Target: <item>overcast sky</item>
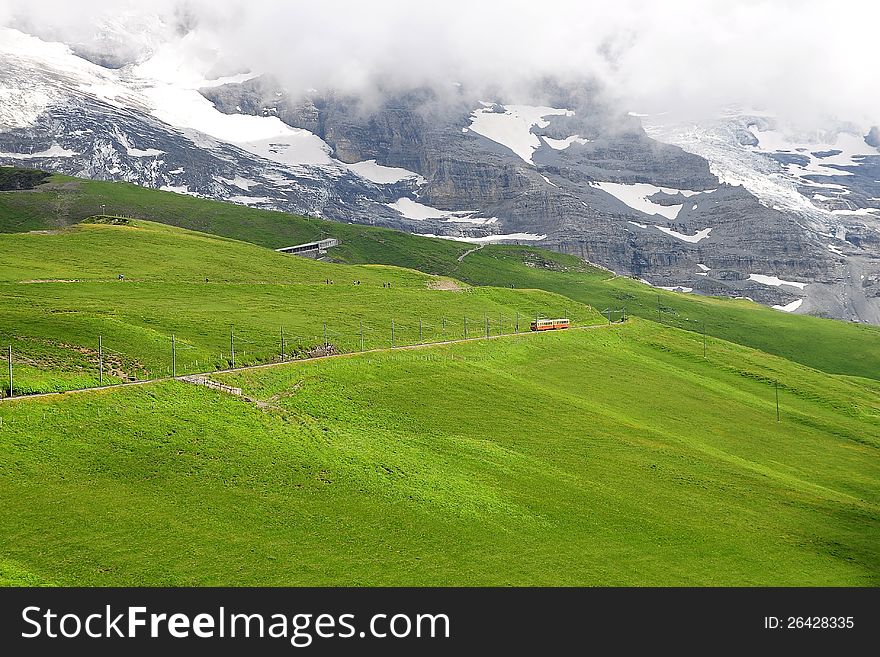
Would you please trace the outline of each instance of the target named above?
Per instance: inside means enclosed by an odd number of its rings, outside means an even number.
[[[176,38],[175,24],[194,29],[188,38],[191,47],[219,48],[230,66],[278,74],[293,89],[336,87],[348,91],[369,89],[379,82],[401,85],[432,84],[441,88],[455,81],[477,88],[491,83],[514,89],[519,81],[543,74],[567,77],[594,76],[630,110],[642,112],[687,111],[699,116],[727,103],[767,108],[806,125],[828,115],[863,125],[880,123],[880,85],[878,81],[878,32],[880,28],[880,2],[832,0],[668,0],[664,2],[631,0],[538,2],[450,0],[440,3],[418,3],[411,0],[379,0],[371,2],[264,0],[152,0],[47,0],[31,3],[0,1],[0,21],[69,42],[92,40],[101,22],[124,19],[144,35],[142,42],[151,47],[163,39]],[[160,30],[147,11],[162,15],[166,27]]]

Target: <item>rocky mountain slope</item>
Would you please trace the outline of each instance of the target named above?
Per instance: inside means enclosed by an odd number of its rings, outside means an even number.
[[[368,99],[317,91],[295,93],[270,77],[245,74],[218,77],[202,73],[209,68],[161,48],[144,60],[112,63],[5,27],[0,32],[0,163],[22,164],[101,179],[125,180],[147,186],[345,221],[384,225],[418,233],[482,242],[522,241],[577,255],[620,273],[686,292],[746,296],[781,309],[880,323],[880,152],[851,125],[809,143],[790,142],[769,116],[745,112],[694,127],[667,118],[634,116],[607,103],[590,82],[564,84],[543,79],[518,98],[485,97],[453,83],[443,88],[384,92]]]

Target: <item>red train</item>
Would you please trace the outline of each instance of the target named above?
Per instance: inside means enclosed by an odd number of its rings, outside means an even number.
[[[532,331],[540,331],[560,329],[565,329],[570,327],[570,320],[566,318],[562,318],[560,319],[541,319],[531,322],[530,327]]]

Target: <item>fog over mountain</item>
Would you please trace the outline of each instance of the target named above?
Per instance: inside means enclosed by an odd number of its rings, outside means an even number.
[[[514,93],[522,83],[544,75],[562,79],[592,77],[633,110],[649,113],[672,111],[697,116],[730,103],[771,110],[790,122],[809,127],[826,116],[871,125],[880,123],[880,87],[870,80],[877,69],[876,46],[880,7],[869,0],[840,4],[817,0],[750,0],[734,3],[716,0],[683,0],[673,3],[627,0],[612,3],[578,0],[559,0],[543,8],[531,1],[416,3],[399,0],[359,3],[330,0],[326,2],[161,0],[148,4],[127,0],[48,0],[36,4],[0,3],[0,21],[36,35],[77,45],[82,51],[112,55],[120,63],[144,58],[166,41],[182,40],[185,51],[200,60],[215,58],[219,70],[252,70],[275,75],[291,89],[333,89],[361,95],[377,88],[431,85],[441,91],[455,81],[477,90],[501,87]],[[114,40],[114,29],[126,35]]]

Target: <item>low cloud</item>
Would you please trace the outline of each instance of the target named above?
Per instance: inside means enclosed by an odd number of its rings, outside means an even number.
[[[142,57],[168,43],[181,40],[185,47],[217,52],[219,70],[243,69],[274,74],[292,90],[314,88],[363,93],[380,88],[430,85],[442,91],[457,82],[473,90],[502,89],[513,95],[525,81],[548,76],[566,79],[594,79],[627,110],[650,113],[668,111],[700,117],[731,103],[770,110],[804,127],[834,118],[865,126],[880,123],[880,87],[877,83],[876,39],[880,5],[872,2],[835,3],[828,0],[748,0],[744,2],[682,0],[672,3],[619,0],[615,3],[562,0],[550,3],[510,1],[419,3],[396,0],[356,3],[327,0],[322,2],[258,1],[157,0],[146,9],[131,0],[45,0],[31,9],[0,2],[0,21],[48,38],[95,49],[114,50],[120,60]]]

